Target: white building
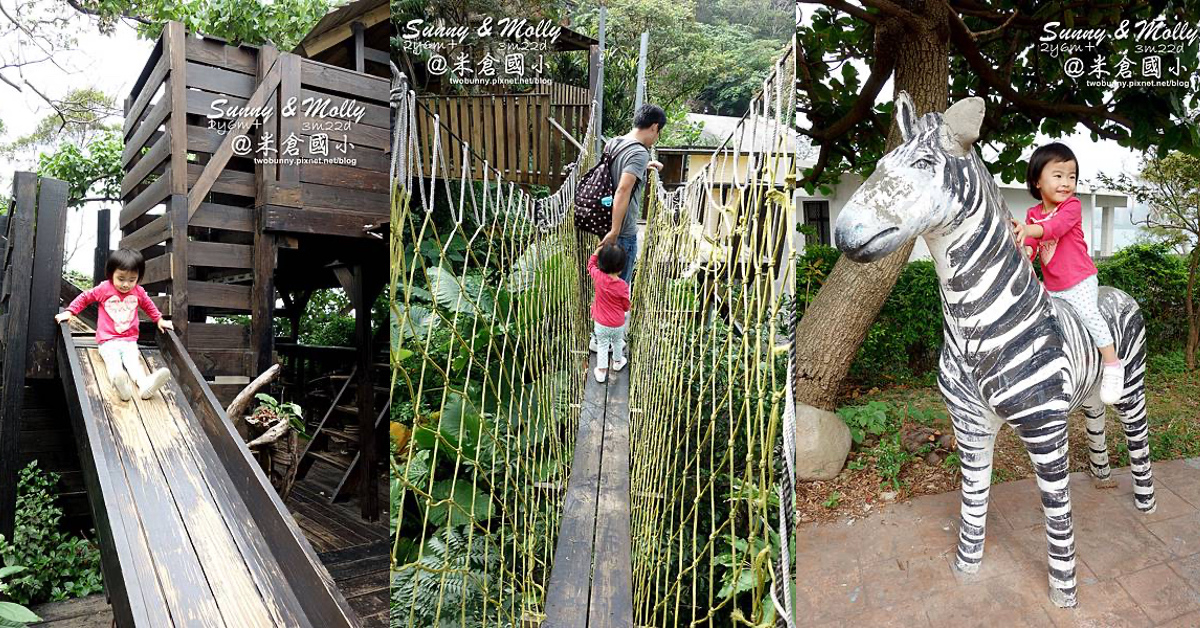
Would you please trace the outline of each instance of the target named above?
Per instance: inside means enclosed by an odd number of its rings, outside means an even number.
[[[1129,207],[1129,199],[1125,194],[1091,188],[1081,184],[1075,192],[1083,207],[1083,231],[1088,236],[1088,243],[1096,257],[1109,257],[1114,251],[1114,209]],[[832,245],[832,228],[842,208],[862,183],[862,179],[856,175],[848,174],[843,176],[839,185],[833,187],[829,196],[808,196],[803,188],[796,191],[794,200],[797,211],[797,220],[814,228],[821,243]],[[1004,183],[996,176],[996,183],[1000,187],[1003,198],[1011,214],[1016,219],[1024,221],[1027,209],[1036,203],[1023,183]],[[929,252],[923,239],[918,238],[909,260],[929,259]],[[1096,207],[1101,209],[1100,238],[1089,237],[1095,232],[1093,225]],[[814,163],[801,161],[800,170],[811,167]],[[800,235],[799,248],[804,246],[804,236]]]

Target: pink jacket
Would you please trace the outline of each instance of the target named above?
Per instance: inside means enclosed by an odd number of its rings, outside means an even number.
[[[100,303],[96,337],[98,344],[115,339],[136,341],[139,335],[138,328],[137,311],[139,306],[156,324],[162,315],[141,286],[136,286],[128,293],[120,293],[111,282],[106,280],[99,285],[82,293],[71,302],[66,309],[76,316],[91,303]]]
[[[607,327],[621,327],[625,321],[624,313],[630,309],[630,294],[629,285],[623,280],[617,277],[613,277],[601,271],[597,265],[597,257],[594,253],[590,258],[588,264],[588,271],[595,284],[595,299],[592,305],[591,312],[593,319],[597,322]]]
[[[1082,205],[1073,195],[1048,214],[1043,214],[1043,207],[1040,203],[1027,210],[1026,220],[1027,224],[1039,224],[1044,230],[1043,238],[1026,238],[1025,245],[1034,249],[1034,257],[1040,257],[1045,287],[1051,291],[1061,291],[1071,288],[1087,277],[1097,274],[1097,269],[1092,261],[1082,228]]]

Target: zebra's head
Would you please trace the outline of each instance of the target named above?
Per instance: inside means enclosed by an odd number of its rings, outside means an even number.
[[[956,103],[944,113],[930,113],[918,118],[912,101],[907,92],[900,92],[895,103],[895,113],[903,142],[880,160],[874,172],[850,198],[837,217],[835,228],[835,244],[846,256],[857,262],[873,262],[899,248],[911,239],[950,223],[963,208],[962,202],[956,202],[952,191],[955,179],[960,179],[969,171],[973,157],[973,143],[978,137],[984,114],[984,100],[977,97],[967,98]]]

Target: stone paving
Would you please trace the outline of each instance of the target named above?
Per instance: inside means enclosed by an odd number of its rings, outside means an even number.
[[[997,484],[992,487],[984,558],[979,574],[965,575],[953,570],[961,496],[956,492],[927,496],[889,507],[863,520],[803,526],[799,532],[797,625],[819,628],[848,627],[1014,627],[1024,626],[1117,628],[1127,626],[1168,626],[1174,628],[1200,628],[1200,458],[1153,463],[1158,509],[1148,516],[1135,511],[1129,469],[1114,470],[1117,487],[1097,490],[1086,473],[1071,474],[1071,488],[1077,555],[1078,607],[1059,610],[1048,599],[1047,560],[1042,510],[1034,479]]]

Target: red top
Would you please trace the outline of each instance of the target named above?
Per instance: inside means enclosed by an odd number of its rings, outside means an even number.
[[[625,312],[630,309],[630,298],[629,285],[622,279],[608,275],[599,269],[597,265],[597,257],[594,253],[590,258],[588,264],[588,271],[595,284],[595,299],[592,305],[591,312],[593,319],[597,322],[607,327],[619,327],[625,324]]]
[[[1043,238],[1026,238],[1025,245],[1033,248],[1035,257],[1040,257],[1045,288],[1052,291],[1061,291],[1071,288],[1088,277],[1098,273],[1089,253],[1082,226],[1082,205],[1073,195],[1047,214],[1043,213],[1044,209],[1042,203],[1027,209],[1026,223],[1041,225],[1044,231]]]
[[[135,286],[129,293],[120,293],[111,282],[107,280],[99,285],[82,293],[71,302],[66,309],[76,316],[86,307],[92,303],[100,303],[96,339],[99,344],[114,339],[137,341],[138,336],[137,310],[139,306],[156,324],[162,315],[141,286]]]

